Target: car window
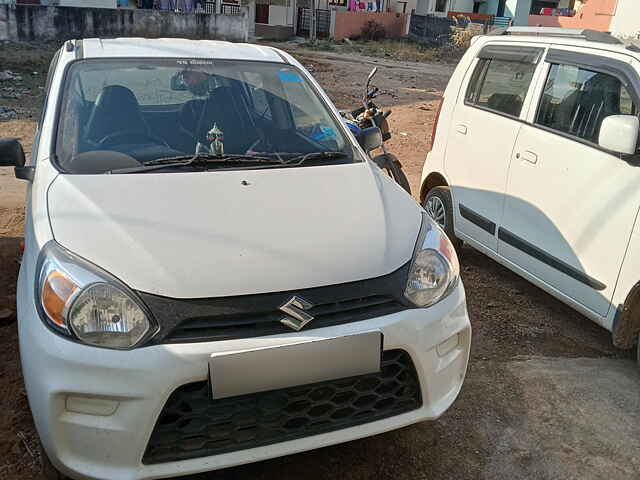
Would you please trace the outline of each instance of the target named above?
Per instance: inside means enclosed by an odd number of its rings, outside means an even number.
[[[629,92],[619,79],[611,75],[571,65],[552,64],[549,73],[536,117],[536,123],[543,126],[593,142],[597,142],[601,124],[606,116],[623,114],[628,115],[637,115],[637,108]]]
[[[495,58],[489,59],[480,59],[474,72],[466,94],[466,103],[498,112],[517,117],[519,116],[536,68],[536,64]]]
[[[312,86],[295,67],[278,63],[244,61],[240,60],[168,59],[149,58],[145,59],[89,59],[76,62],[70,67],[62,89],[64,95],[57,133],[56,156],[61,167],[70,173],[100,173],[156,160],[195,154],[268,156],[280,161],[312,153],[332,152],[345,154],[317,161],[321,163],[348,163],[356,160],[353,148],[340,127],[339,120],[333,116]]]

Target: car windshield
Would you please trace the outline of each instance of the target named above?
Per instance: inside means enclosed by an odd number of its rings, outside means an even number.
[[[104,173],[119,169],[135,168],[161,159],[199,154],[206,155],[215,163],[215,157],[232,156],[260,157],[264,166],[276,166],[311,153],[337,152],[341,154],[312,155],[304,165],[350,163],[359,158],[338,122],[302,73],[293,66],[266,62],[193,59],[130,59],[124,60],[85,60],[74,63],[66,76],[55,151],[57,161],[64,171],[71,173]],[[232,168],[235,162],[220,162],[220,167]],[[268,158],[274,158],[273,164],[269,165]]]

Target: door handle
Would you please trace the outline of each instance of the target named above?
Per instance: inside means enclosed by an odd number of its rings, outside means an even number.
[[[532,164],[536,164],[538,160],[538,156],[534,152],[527,150],[521,155],[519,153],[515,155],[517,159],[518,158],[522,157],[522,159]]]
[[[462,134],[465,135],[467,134],[467,127],[464,125],[461,124],[456,126],[456,130],[457,132]]]

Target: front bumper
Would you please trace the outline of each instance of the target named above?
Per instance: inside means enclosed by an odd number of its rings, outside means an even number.
[[[461,283],[449,297],[428,309],[415,309],[359,322],[287,334],[235,340],[188,344],[161,345],[126,351],[100,349],[73,343],[50,332],[39,319],[28,290],[18,287],[18,311],[21,358],[26,387],[36,426],[44,446],[55,466],[73,478],[120,479],[140,479],[163,478],[212,470],[263,460],[373,435],[425,420],[433,420],[443,414],[456,398],[462,385],[468,361],[471,333],[463,288]],[[379,329],[383,334],[384,350],[401,349],[411,355],[421,386],[422,407],[413,411],[358,426],[269,445],[200,458],[147,465],[142,463],[143,455],[157,419],[171,393],[184,384],[206,380],[208,376],[208,361],[211,353],[277,346],[295,339],[306,340],[337,337]]]

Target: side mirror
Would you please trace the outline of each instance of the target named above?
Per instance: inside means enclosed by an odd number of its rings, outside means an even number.
[[[367,104],[368,100],[369,86],[371,82],[371,81],[376,74],[377,72],[377,67],[374,67],[371,71],[367,78],[366,84],[364,90],[364,94],[362,100],[365,111],[368,107]]]
[[[376,74],[377,72],[377,67],[374,67],[371,71],[367,79],[367,83],[368,85]]]
[[[615,152],[625,154],[636,154],[638,138],[640,131],[640,121],[637,116],[627,115],[613,115],[605,118],[602,123],[600,130],[598,143],[603,148]]]
[[[24,151],[20,142],[16,139],[0,139],[0,166],[14,166],[14,169],[16,178],[29,181],[33,181],[35,170],[34,166],[25,166],[26,160]]]
[[[363,129],[357,137],[358,142],[365,151],[369,152],[378,148],[382,146],[383,142],[382,137],[382,133],[378,127],[372,127]]]
[[[23,167],[26,162],[24,151],[18,139],[8,138],[6,139],[0,139],[0,166],[8,166]]]

